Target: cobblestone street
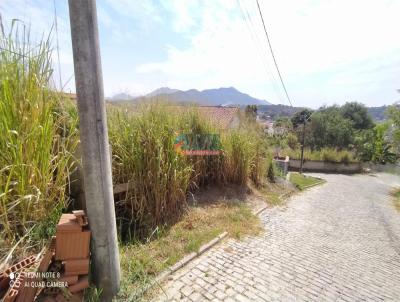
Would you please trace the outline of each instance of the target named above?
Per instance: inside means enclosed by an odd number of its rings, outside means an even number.
[[[346,176],[348,175],[317,175],[326,179],[327,183],[296,195],[289,200],[286,206],[268,209],[260,215],[265,228],[265,233],[257,237],[246,238],[240,241],[226,240],[172,275],[169,281],[163,284],[163,293],[155,300],[166,301],[338,301],[400,301],[400,214],[394,209],[389,192],[392,187],[400,185],[400,178],[387,174]]]

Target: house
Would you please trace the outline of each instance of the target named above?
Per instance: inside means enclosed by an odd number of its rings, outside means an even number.
[[[197,109],[200,115],[211,123],[218,128],[222,130],[226,130],[236,128],[238,128],[240,124],[240,120],[239,115],[240,111],[239,107],[233,107],[211,106],[198,106]]]
[[[216,127],[222,130],[232,129],[239,127],[240,121],[239,115],[240,113],[240,108],[231,106],[199,106],[195,107],[203,118],[207,120]],[[75,101],[77,100],[76,94],[63,92],[62,95],[66,98]],[[182,111],[186,110],[192,107],[186,106],[175,106],[177,111]],[[136,108],[134,107],[129,109],[133,112],[136,112]]]

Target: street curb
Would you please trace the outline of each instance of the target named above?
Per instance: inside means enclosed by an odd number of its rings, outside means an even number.
[[[181,268],[187,265],[190,261],[199,256],[208,250],[219,242],[229,234],[226,232],[224,232],[219,235],[207,243],[203,245],[199,248],[198,252],[193,252],[190,254],[186,256],[171,267],[167,269],[169,273],[164,276],[164,278],[155,278],[159,280],[157,281],[162,281],[166,276],[175,272]]]
[[[264,211],[269,207],[267,206],[265,206],[255,212],[254,215],[256,215],[256,216],[263,212]]]
[[[179,261],[173,265],[162,272],[138,293],[137,293],[130,297],[129,301],[136,301],[138,296],[142,295],[155,285],[159,284],[165,280],[168,276],[177,271],[185,266],[194,259],[201,255],[212,247],[218,243],[229,234],[225,231],[207,243],[203,245],[199,248],[198,252],[193,252],[187,255]],[[265,210],[266,207],[260,210],[262,211]]]
[[[315,186],[320,185],[327,182],[325,181],[327,180],[321,180],[320,182],[314,183],[314,184],[303,187],[302,191],[306,189],[308,189]]]

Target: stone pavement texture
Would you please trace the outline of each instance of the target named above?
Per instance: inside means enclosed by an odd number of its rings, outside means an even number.
[[[347,175],[321,175],[328,183],[292,197],[286,207],[268,209],[260,215],[266,230],[264,234],[239,241],[228,240],[215,247],[172,275],[172,279],[163,284],[163,293],[155,300],[160,301],[400,301],[400,214],[394,210],[389,192],[392,187],[400,185],[400,178],[388,174],[348,176]]]

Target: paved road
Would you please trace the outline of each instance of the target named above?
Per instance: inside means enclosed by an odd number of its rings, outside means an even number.
[[[363,175],[350,176],[342,175],[321,175],[328,183],[295,196],[289,201],[286,208],[275,208],[265,211],[261,216],[266,232],[261,236],[248,238],[242,241],[230,240],[212,249],[178,272],[164,286],[165,293],[156,300],[187,301],[364,301],[400,301],[400,214],[394,210],[391,199],[388,193],[393,186],[400,185],[400,178],[387,174],[380,174],[375,176]]]

